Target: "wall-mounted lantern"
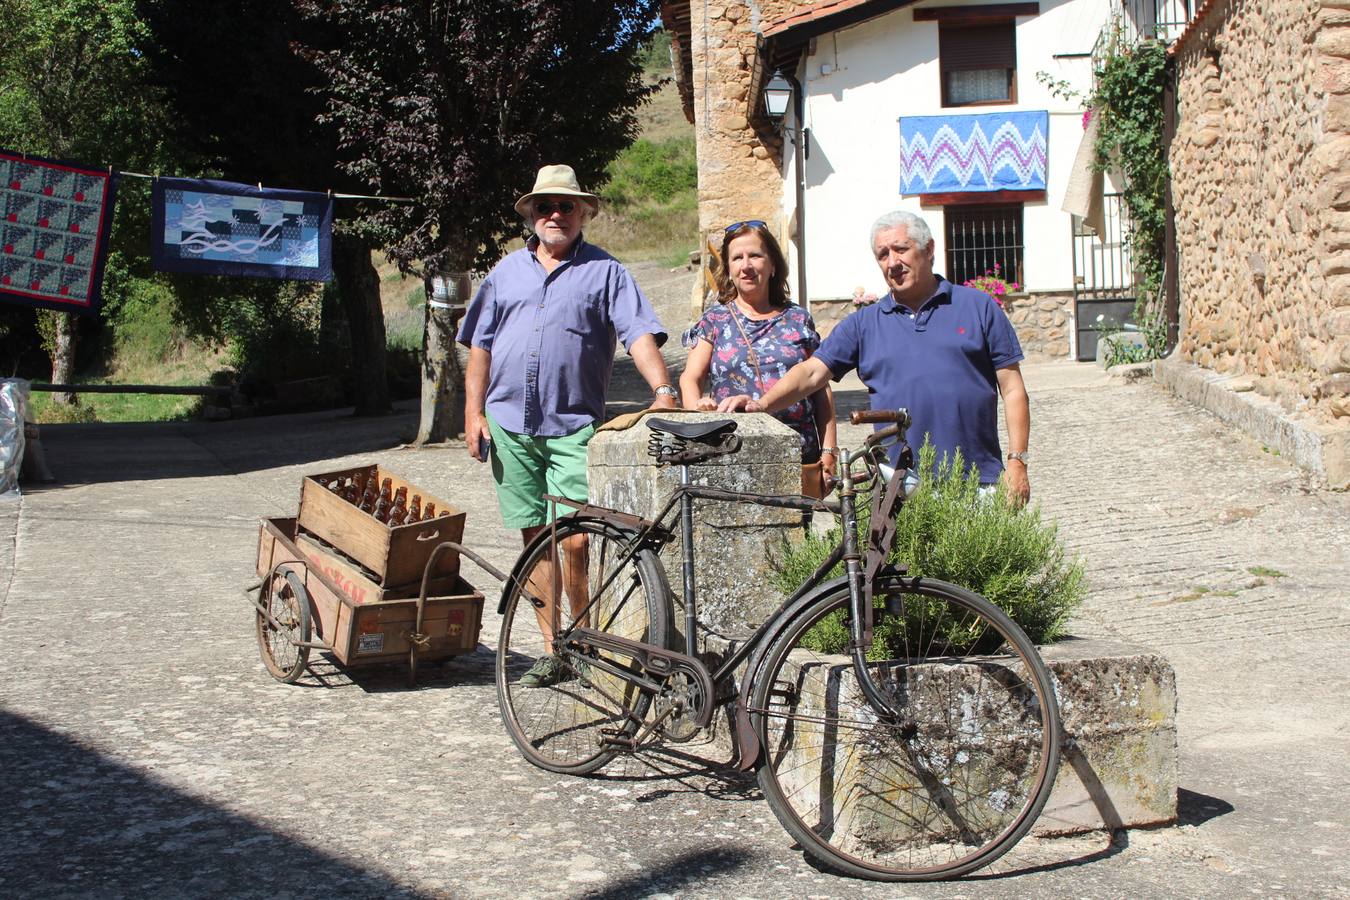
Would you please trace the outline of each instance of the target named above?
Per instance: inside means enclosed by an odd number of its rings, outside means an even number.
[[[776,122],[783,118],[792,100],[793,94],[793,83],[780,72],[774,74],[764,88],[764,97],[767,116]]]

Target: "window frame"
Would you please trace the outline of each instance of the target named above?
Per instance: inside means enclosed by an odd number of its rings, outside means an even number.
[[[938,52],[941,107],[946,108],[960,108],[982,106],[1003,106],[1016,104],[1018,100],[1016,21],[1012,16],[1004,18],[948,19],[939,20]],[[944,35],[977,30],[987,30],[992,27],[1006,27],[1011,45],[1011,65],[979,67],[969,66],[950,67],[947,55],[942,52]],[[958,102],[951,99],[949,87],[949,74],[958,71],[995,71],[1007,73],[1008,85],[1007,98]]]
[[[1007,201],[986,203],[961,203],[943,207],[944,259],[944,275],[954,284],[961,284],[990,270],[995,260],[1003,265],[1001,277],[1007,281],[1020,283],[1019,293],[1027,290],[1024,274],[1026,246],[1025,203]],[[1015,242],[984,247],[957,249],[954,225],[963,220],[983,219],[989,221],[998,218],[1015,219],[1014,232]],[[957,278],[956,257],[957,253],[980,254],[998,259],[986,259],[977,264],[978,271],[964,273],[963,277]],[[1013,267],[1008,265],[1007,252],[1012,254]]]

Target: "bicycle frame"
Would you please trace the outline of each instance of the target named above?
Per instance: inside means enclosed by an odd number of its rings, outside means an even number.
[[[821,565],[758,627],[709,673],[716,692],[731,682],[734,671],[749,659],[744,685],[752,683],[759,657],[773,635],[824,585],[833,590],[838,580],[825,581],[828,574],[842,560],[850,596],[853,632],[850,647],[853,666],[865,695],[880,715],[898,719],[865,665],[865,653],[873,637],[872,583],[886,561],[895,532],[895,516],[903,502],[904,469],[898,470],[880,490],[880,459],[887,439],[899,429],[889,428],[870,436],[858,452],[843,451],[840,467],[841,482],[837,504],[798,495],[761,494],[692,484],[689,462],[679,465],[679,481],[656,516],[646,519],[612,509],[546,494],[555,509],[558,503],[574,508],[574,515],[603,520],[635,532],[634,543],[623,552],[628,559],[644,548],[659,548],[672,538],[674,514],[678,511],[683,571],[683,599],[685,610],[685,655],[697,663],[697,620],[693,504],[697,500],[811,511],[837,512],[841,518],[842,539]],[[713,707],[736,699],[736,720],[741,769],[752,769],[761,750],[749,722],[745,689],[733,696],[713,698]],[[865,561],[858,542],[856,498],[859,488],[870,484],[879,488],[873,491],[872,520]],[[558,647],[588,618],[596,601],[592,599],[569,626],[559,631],[555,620],[555,640]],[[604,665],[605,670],[630,679],[636,686],[651,690],[649,681]],[[863,462],[868,474],[856,480],[853,476],[854,463]],[[554,596],[561,596],[558,570],[554,567]],[[555,514],[552,541],[557,546]],[[596,592],[599,596],[609,585],[608,580]]]

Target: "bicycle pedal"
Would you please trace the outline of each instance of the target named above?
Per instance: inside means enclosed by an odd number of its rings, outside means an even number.
[[[597,742],[601,747],[605,747],[632,750],[636,749],[636,743],[631,736],[626,735],[617,729],[602,728],[597,738]]]

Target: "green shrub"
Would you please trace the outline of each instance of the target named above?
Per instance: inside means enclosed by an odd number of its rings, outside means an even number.
[[[695,190],[697,186],[697,166],[694,137],[690,136],[670,139],[657,143],[646,139],[640,139],[623,151],[608,167],[609,181],[599,192],[606,202],[623,205],[651,202],[667,203],[681,193]]]
[[[1052,641],[1063,635],[1066,621],[1082,601],[1086,590],[1082,562],[1067,557],[1055,525],[1043,523],[1039,508],[1018,509],[1000,488],[991,496],[979,496],[979,474],[973,465],[967,472],[961,454],[935,465],[935,451],[927,442],[919,452],[920,485],[905,502],[897,519],[897,535],[890,561],[907,567],[909,574],[939,579],[977,592],[1007,612],[1037,644]],[[840,538],[838,526],[824,537],[809,536],[803,543],[787,546],[774,560],[774,585],[787,594],[797,588],[824,560]],[[842,652],[849,640],[842,610],[821,623],[806,636],[807,643],[819,652]],[[885,658],[897,652],[906,622],[897,616],[879,618],[875,628],[876,641],[868,656]],[[868,525],[867,497],[860,497],[860,541],[865,543]],[[962,643],[962,635],[950,634],[953,643]],[[842,565],[831,575],[842,574]]]

